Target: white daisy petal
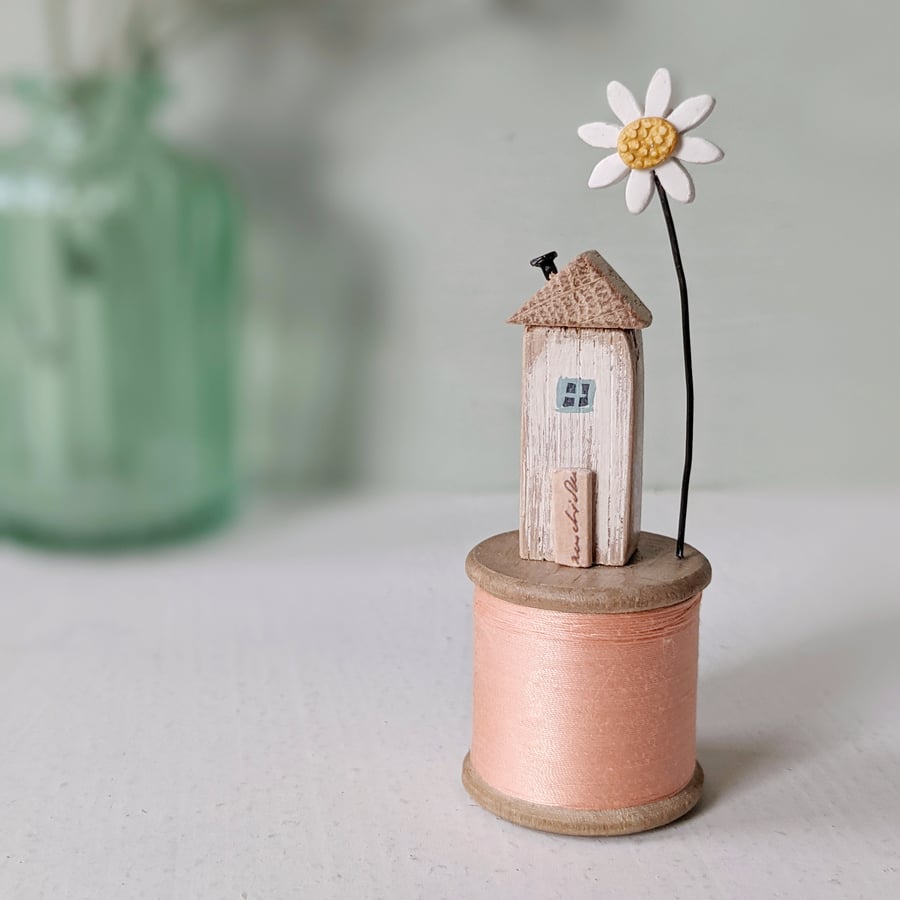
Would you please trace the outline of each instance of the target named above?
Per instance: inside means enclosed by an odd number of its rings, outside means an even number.
[[[587,184],[591,188],[597,188],[609,186],[621,180],[629,170],[618,154],[614,153],[606,157],[597,164],[591,174]]]
[[[665,117],[670,110],[671,94],[671,77],[667,69],[661,68],[655,72],[650,81],[647,92],[645,101],[644,116],[651,117]]]
[[[682,203],[691,203],[694,198],[694,187],[691,177],[678,161],[671,158],[654,169],[663,187],[668,195]]]
[[[642,117],[642,112],[630,90],[618,81],[613,81],[608,84],[607,91],[608,104],[616,116],[626,125],[633,121]]]
[[[714,109],[715,99],[709,95],[700,95],[688,99],[679,104],[666,118],[678,131],[682,133],[691,129],[702,123]]]
[[[628,210],[634,214],[639,214],[646,208],[650,201],[653,191],[653,182],[650,170],[640,170],[636,169],[631,171],[626,187],[625,197]]]
[[[680,138],[679,144],[674,155],[678,159],[685,162],[702,164],[713,163],[721,160],[724,156],[723,152],[718,146],[703,138],[689,135],[685,135]]]
[[[624,153],[633,162],[640,161],[650,165],[661,157],[664,161],[654,168],[631,170],[629,164],[615,152],[607,156],[596,165],[588,181],[588,187],[599,188],[614,184],[630,174],[625,192],[627,209],[637,215],[648,206],[656,190],[684,204],[694,200],[694,184],[683,163],[715,163],[724,157],[723,151],[711,141],[685,133],[699,125],[709,116],[715,105],[715,99],[708,95],[698,95],[687,99],[672,109],[672,89],[670,72],[662,67],[654,72],[647,89],[643,112],[632,94],[621,82],[613,81],[607,85],[607,98],[612,111],[625,127],[642,118],[663,118],[673,127],[667,132],[636,132],[628,138],[630,151]],[[625,129],[616,124],[593,122],[578,127],[578,136],[590,146],[615,149]],[[661,148],[659,141],[661,135],[669,137]]]
[[[622,126],[598,122],[583,125],[578,128],[578,135],[584,142],[593,147],[602,148],[616,148]]]

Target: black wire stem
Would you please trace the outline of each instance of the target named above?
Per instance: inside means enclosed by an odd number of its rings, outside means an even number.
[[[680,559],[684,559],[685,532],[689,489],[693,455],[694,409],[694,386],[687,282],[684,271],[676,232],[667,196],[654,170],[652,176],[664,215],[680,292],[686,399],[685,447],[676,548],[676,556]]]

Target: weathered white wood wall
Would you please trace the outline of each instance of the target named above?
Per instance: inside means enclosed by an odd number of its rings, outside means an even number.
[[[529,327],[524,334],[520,511],[520,554],[527,559],[554,559],[552,519],[552,479],[554,471],[564,468],[587,468],[595,471],[594,560],[595,564],[624,565],[635,548],[640,527],[642,436],[643,430],[643,370],[641,331]],[[556,386],[560,377],[594,380],[597,388],[591,412],[567,413],[556,411]]]

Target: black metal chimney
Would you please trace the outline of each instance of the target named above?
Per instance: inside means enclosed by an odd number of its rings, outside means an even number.
[[[554,261],[559,254],[555,251],[550,251],[531,260],[529,265],[540,268],[544,275],[546,280],[550,280],[551,275],[557,274],[557,268]]]

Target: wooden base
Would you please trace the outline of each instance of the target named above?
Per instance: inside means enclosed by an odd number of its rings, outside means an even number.
[[[480,805],[497,816],[519,825],[551,833],[581,836],[605,836],[624,835],[646,831],[668,824],[689,812],[700,800],[704,778],[703,771],[698,762],[690,783],[673,796],[638,806],[605,810],[576,810],[537,804],[502,794],[485,782],[472,767],[469,753],[463,763],[462,777],[463,785],[471,797]]]

